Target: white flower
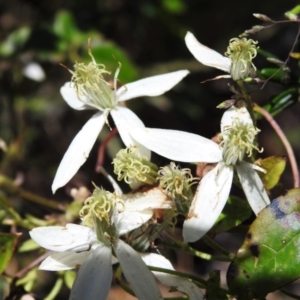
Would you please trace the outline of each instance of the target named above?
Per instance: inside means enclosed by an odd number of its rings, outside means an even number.
[[[253,211],[257,214],[266,206],[270,203],[268,196],[260,179],[255,170],[257,167],[249,163],[242,161],[244,154],[250,156],[253,149],[257,149],[253,144],[254,138],[258,131],[253,125],[251,118],[246,108],[238,108],[232,107],[224,113],[221,123],[221,129],[223,140],[219,145],[208,139],[194,134],[172,130],[154,129],[146,128],[133,130],[131,134],[134,139],[149,149],[159,154],[172,160],[184,162],[197,162],[218,163],[215,168],[206,174],[200,182],[195,195],[186,220],[183,227],[183,237],[186,242],[193,242],[199,239],[211,228],[221,212],[227,200],[233,180],[234,169],[236,170],[246,196]]]
[[[91,117],[72,141],[59,166],[52,185],[52,191],[54,192],[60,187],[66,184],[75,174],[88,157],[91,149],[104,125],[107,121],[108,115],[110,112],[118,131],[125,145],[129,146],[134,144],[128,132],[130,128],[144,127],[143,122],[130,110],[119,103],[134,98],[144,96],[157,96],[162,94],[169,90],[181,80],[190,72],[183,70],[147,78],[130,83],[117,89],[117,77],[119,69],[116,72],[113,85],[105,81],[103,75],[108,74],[103,65],[97,64],[91,54],[92,61],[89,65],[81,64],[75,64],[75,71],[71,71],[72,75],[72,82],[67,82],[61,89],[61,93],[65,101],[73,108],[77,110],[90,109],[100,110]],[[143,155],[150,157],[150,152],[141,146],[140,150]]]
[[[201,63],[207,66],[213,67],[221,70],[232,75],[224,75],[215,77],[214,79],[224,78],[228,78],[232,77],[233,80],[242,80],[249,77],[251,67],[255,68],[252,63],[252,59],[256,56],[257,51],[256,42],[251,39],[241,38],[232,38],[225,54],[229,57],[224,56],[217,52],[200,43],[191,32],[187,32],[185,39],[186,45],[195,58]]]
[[[112,277],[112,263],[119,261],[125,276],[138,298],[148,300],[163,299],[155,281],[151,273],[137,252],[118,237],[125,234],[147,222],[153,216],[153,208],[170,208],[170,204],[166,201],[167,197],[158,188],[142,193],[137,193],[124,201],[120,198],[115,198],[116,201],[111,201],[116,196],[97,188],[92,196],[85,201],[85,205],[82,210],[86,215],[84,221],[88,224],[91,219],[99,226],[94,229],[83,225],[68,224],[64,227],[60,226],[39,227],[30,231],[31,238],[44,248],[55,251],[41,263],[40,269],[47,270],[66,270],[80,267],[71,292],[70,299],[75,300],[87,299],[92,300],[105,300],[110,289]],[[117,260],[112,256],[112,250],[116,254]]]

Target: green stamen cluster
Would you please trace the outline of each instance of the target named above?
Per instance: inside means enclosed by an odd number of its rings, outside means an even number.
[[[220,145],[223,149],[223,158],[227,166],[234,165],[243,160],[245,153],[251,158],[253,150],[257,150],[258,152],[262,152],[263,150],[256,147],[253,143],[256,135],[261,131],[252,124],[247,123],[247,124],[243,123],[236,119],[232,124],[232,126],[219,135],[220,141],[221,139]]]
[[[108,108],[113,108],[117,105],[117,101],[114,89],[115,87],[104,79],[103,75],[108,75],[111,73],[106,70],[104,64],[97,64],[95,60],[90,51],[88,51],[93,61],[88,64],[82,63],[76,63],[74,66],[75,71],[69,71],[73,74],[71,79],[74,83],[77,90],[78,98],[87,104],[93,107],[102,111]]]
[[[249,76],[251,67],[256,69],[253,63],[252,64],[252,60],[257,54],[257,45],[256,47],[257,42],[251,39],[241,38],[234,38],[230,40],[230,43],[225,54],[227,56],[231,59],[232,63],[230,72],[232,77],[234,81],[243,80]]]
[[[113,160],[114,168],[114,172],[118,177],[119,182],[124,179],[127,184],[131,184],[135,181],[146,183],[150,185],[154,184],[156,179],[158,167],[150,162],[146,157],[140,156],[138,148],[134,147],[123,149],[118,152],[115,159]]]
[[[190,169],[186,168],[182,169],[173,162],[169,165],[161,168],[158,173],[159,186],[167,192],[172,195],[175,201],[176,209],[177,207],[178,212],[185,214],[187,212],[191,199],[192,195],[191,186],[196,182],[196,178],[193,178]]]
[[[107,242],[107,237],[109,236],[113,237],[115,234],[115,230],[114,226],[111,221],[113,215],[116,210],[115,208],[118,200],[117,200],[115,195],[96,186],[93,195],[85,200],[84,205],[80,211],[79,214],[82,220],[83,225],[95,228],[97,235],[98,239],[103,242]]]

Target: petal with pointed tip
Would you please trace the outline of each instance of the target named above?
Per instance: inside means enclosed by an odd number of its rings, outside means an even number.
[[[44,260],[39,267],[39,269],[43,270],[54,271],[69,270],[78,268],[79,266],[83,264],[83,263],[91,253],[90,251],[77,252],[67,251],[65,252],[55,252],[53,253]]]
[[[174,288],[188,295],[190,300],[203,300],[203,295],[200,289],[191,281],[186,278],[174,275],[155,271],[151,271],[159,281],[166,286]],[[158,254],[152,253],[145,254],[141,254],[142,259],[148,266],[166,269],[170,270],[174,270],[174,269],[170,261],[163,256]]]
[[[161,95],[168,91],[183,79],[190,72],[187,70],[182,70],[173,72],[154,76],[139,80],[125,85],[118,89],[117,92],[118,101],[123,101],[128,100],[134,98],[145,96],[150,96],[152,97]]]
[[[63,98],[67,103],[69,106],[76,110],[81,110],[90,109],[91,107],[90,108],[87,104],[86,106],[85,96],[82,96],[82,100],[79,99],[76,91],[75,86],[73,82],[67,82],[64,84],[65,85],[61,87],[60,92]]]
[[[226,57],[202,44],[198,41],[192,33],[188,32],[186,33],[185,39],[186,45],[190,51],[197,60],[204,65],[216,68],[224,71],[228,73],[230,72],[231,60],[227,57]]]
[[[138,253],[132,248],[120,239],[119,238],[114,246],[114,248],[116,255],[119,260],[122,270],[127,280],[130,284],[135,294],[138,299],[149,300],[157,300],[155,299],[164,300],[153,276],[143,261]]]
[[[96,241],[97,240],[95,232],[91,228],[84,226],[73,224],[67,224],[65,227],[61,226],[51,226],[39,227],[35,228],[29,232],[31,238],[44,248],[54,251],[60,252],[69,251],[81,251],[88,250],[92,241]]]
[[[135,140],[150,150],[159,154],[160,155],[172,160],[184,162],[205,162],[214,163],[222,160],[222,152],[218,145],[212,141],[198,135],[186,132],[171,130],[147,128],[138,128],[129,132]]]
[[[99,245],[91,254],[79,269],[78,273],[73,285],[70,296],[69,300],[81,300],[85,299],[92,300],[106,300],[111,286],[112,277],[113,273],[112,274],[111,256],[112,256],[110,247],[102,246]]]
[[[137,115],[129,109],[125,107],[118,105],[117,107],[111,110],[111,115],[117,127],[122,140],[127,147],[135,145],[138,147],[142,156],[146,156],[149,160],[151,155],[149,150],[132,139],[131,135],[128,132],[134,128],[144,128],[144,126],[143,122],[139,119]]]
[[[252,209],[256,215],[263,209],[270,204],[270,201],[266,191],[260,178],[250,163],[243,162],[236,166],[237,173],[245,194]]]
[[[223,132],[230,127],[234,126],[233,125],[233,122],[237,119],[245,124],[253,124],[253,122],[249,113],[246,107],[236,108],[235,106],[231,106],[230,108],[225,111],[222,117],[221,122],[221,132]]]
[[[221,212],[227,200],[232,183],[233,175],[233,168],[227,166],[223,163],[219,163],[216,167],[204,176],[199,185],[192,203],[188,216],[183,225],[183,236],[185,242],[194,242],[198,240],[211,229]]]
[[[72,141],[63,158],[59,166],[57,171],[52,185],[52,189],[53,193],[59,188],[65,185],[76,173],[82,164],[85,162],[89,155],[90,151],[94,144],[99,134],[103,127],[105,121],[107,117],[107,113],[98,112],[89,120],[87,122]]]

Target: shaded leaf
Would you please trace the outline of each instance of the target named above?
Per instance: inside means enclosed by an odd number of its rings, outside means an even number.
[[[14,248],[15,248],[15,244],[17,240],[17,236],[13,234],[0,233],[0,274],[4,271],[13,254]]]
[[[76,277],[76,272],[72,270],[67,270],[66,272],[65,270],[64,277],[64,281],[67,287],[70,289],[72,288],[74,281]]]
[[[219,270],[215,270],[209,273],[209,278],[207,281],[207,285],[205,297],[206,300],[216,300],[214,299],[223,300],[223,299],[227,300],[228,298],[225,291],[220,289],[220,272]]]
[[[282,156],[272,156],[267,158],[258,160],[257,164],[268,172],[264,173],[260,172],[257,174],[259,174],[266,189],[269,190],[273,188],[277,185],[284,170],[286,166],[286,158]]]
[[[250,217],[252,213],[252,210],[247,201],[245,201],[237,197],[230,196],[227,201],[227,204],[218,218],[212,230],[210,230],[216,234],[230,230],[230,229],[239,225]]]
[[[300,277],[300,211],[300,188],[290,190],[285,196],[277,198],[266,208],[259,214],[257,218],[250,227],[243,244],[233,261],[230,265],[227,274],[227,282],[231,293],[243,299],[263,298],[269,293],[295,280]]]

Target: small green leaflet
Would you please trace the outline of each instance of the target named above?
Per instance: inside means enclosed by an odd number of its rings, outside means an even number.
[[[17,236],[12,234],[0,233],[0,274],[2,274],[11,258],[13,254],[14,249],[17,238]]]
[[[263,298],[270,292],[276,290],[300,277],[300,188],[288,190],[286,195],[277,198],[266,208],[259,214],[257,218],[251,225],[242,246],[238,251],[227,272],[227,282],[231,294],[237,295],[239,299],[244,299]]]

